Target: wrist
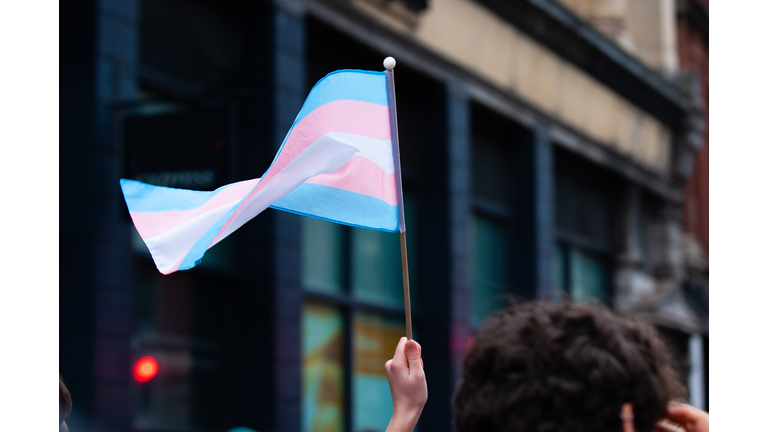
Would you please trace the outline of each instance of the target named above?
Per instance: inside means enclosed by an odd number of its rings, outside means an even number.
[[[423,407],[417,409],[401,410],[395,409],[388,426],[386,432],[412,432],[416,425],[422,411]]]

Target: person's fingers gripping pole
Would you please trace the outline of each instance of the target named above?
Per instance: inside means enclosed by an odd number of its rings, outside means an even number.
[[[385,368],[390,387],[393,404],[393,415],[387,428],[387,432],[411,432],[415,426],[427,400],[427,386],[421,356],[421,346],[413,340],[408,341],[404,336],[399,341],[392,359],[385,363]]]

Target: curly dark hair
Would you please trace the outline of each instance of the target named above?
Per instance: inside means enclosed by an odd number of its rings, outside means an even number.
[[[663,416],[668,402],[684,393],[675,371],[670,365],[667,349],[652,327],[642,321],[622,318],[602,306],[574,303],[566,300],[559,305],[537,301],[512,305],[483,322],[464,360],[462,378],[453,400],[456,429],[460,432],[524,431],[529,432],[603,432],[620,431],[622,426],[619,414],[623,403],[632,403],[634,411],[634,425],[637,432],[650,432]]]

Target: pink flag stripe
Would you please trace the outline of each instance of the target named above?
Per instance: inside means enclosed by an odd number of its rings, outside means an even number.
[[[309,114],[293,127],[279,153],[266,174],[262,177],[264,181],[250,194],[252,195],[265,186],[272,178],[310,145],[323,135],[330,133],[343,133],[359,135],[380,140],[390,140],[391,136],[388,122],[389,116],[388,107],[366,102],[350,100],[338,100],[321,106]]]
[[[220,234],[231,232],[228,227],[244,208],[262,188],[266,187],[279,172],[306,149],[312,143],[322,136],[329,133],[343,133],[360,135],[380,140],[390,140],[391,136],[388,107],[367,102],[351,100],[340,100],[327,103],[317,108],[306,116],[290,130],[288,135],[276,158],[259,183],[243,201],[224,224],[211,244],[215,244],[224,236]]]
[[[236,183],[218,193],[198,208],[191,210],[168,211],[158,212],[130,212],[131,217],[138,232],[142,238],[150,238],[167,231],[181,224],[202,214],[222,206],[228,203],[232,206],[236,205],[242,199],[254,188],[260,179],[254,179]]]
[[[388,174],[394,173],[394,166],[391,156],[391,142],[345,133],[328,133],[319,138],[309,146],[273,177],[271,182],[259,191],[248,204],[242,207],[240,212],[233,219],[227,218],[229,224],[220,229],[213,240],[214,244],[228,235],[257,214],[291,192],[301,184],[307,180],[318,175],[336,172],[356,156],[363,156],[378,166],[384,172]]]
[[[391,205],[397,205],[397,194],[394,173],[386,174],[379,166],[362,156],[358,156],[353,158],[339,170],[333,173],[323,174],[310,178],[305,182],[323,185],[358,193],[380,199]]]

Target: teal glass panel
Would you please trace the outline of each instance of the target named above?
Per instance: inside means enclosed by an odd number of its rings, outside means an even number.
[[[579,302],[597,301],[603,303],[606,301],[608,278],[607,266],[595,257],[576,248],[571,253],[571,261],[572,289],[571,296],[574,301]]]
[[[344,347],[343,316],[337,308],[313,303],[305,303],[302,312],[302,414],[301,419],[303,432],[342,432],[344,428]]]
[[[352,228],[352,255],[351,259],[352,271],[351,283],[354,296],[358,299],[378,304],[396,307],[403,307],[404,303],[402,276],[402,266],[399,233],[393,233],[357,228]],[[418,229],[416,222],[416,203],[410,194],[406,193],[405,198],[407,245],[409,268],[409,277],[412,305],[412,309],[418,308],[415,302],[418,271],[416,248],[416,242]]]
[[[399,234],[356,228],[352,228],[352,289],[355,296],[359,299],[390,306],[399,306],[403,304],[402,281]]]
[[[566,251],[564,247],[560,245],[556,245],[553,263],[553,275],[554,291],[567,292],[566,269]]]
[[[504,226],[482,216],[475,215],[471,218],[470,229],[470,252],[471,298],[472,325],[476,326],[495,311],[507,305],[507,261],[506,230]]]
[[[393,411],[393,406],[384,365],[393,355],[400,338],[405,335],[405,326],[403,321],[388,319],[376,314],[366,313],[356,313],[354,321],[354,370],[352,386],[353,403],[352,414],[353,431],[385,431]]]
[[[327,292],[342,292],[342,262],[343,246],[342,225],[337,224],[322,220],[308,217],[302,217],[302,272],[301,277],[303,287],[309,290]]]

